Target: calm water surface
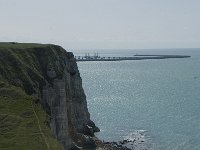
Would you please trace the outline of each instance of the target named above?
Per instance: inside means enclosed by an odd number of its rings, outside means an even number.
[[[141,54],[187,54],[192,56],[191,58],[183,59],[148,60],[111,62],[78,62],[78,66],[83,80],[83,85],[87,98],[89,111],[92,119],[101,130],[102,131],[96,135],[101,139],[107,141],[117,141],[129,136],[137,130],[146,130],[146,139],[152,143],[153,145],[152,149],[159,150],[200,150],[200,84],[200,49],[198,50],[142,50],[138,51],[130,50],[110,50],[99,52],[101,56],[131,56],[136,53]]]

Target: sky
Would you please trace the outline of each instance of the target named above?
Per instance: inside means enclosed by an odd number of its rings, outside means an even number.
[[[67,49],[137,49],[170,48],[200,48],[200,0],[0,0],[0,41],[4,42],[9,41],[39,43],[51,43],[60,45]]]

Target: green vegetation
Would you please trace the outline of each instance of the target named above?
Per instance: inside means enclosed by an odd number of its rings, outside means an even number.
[[[45,44],[31,43],[24,43],[10,42],[0,42],[0,47],[3,48],[16,48],[23,49],[32,48],[41,47],[39,48],[49,46],[52,44]]]
[[[38,100],[39,95],[41,95],[40,87],[47,82],[46,75],[46,70],[49,65],[53,68],[56,68],[55,63],[52,63],[55,59],[54,55],[51,54],[55,52],[55,46],[53,45],[30,44],[10,43],[0,43],[0,150],[57,150],[62,148],[52,133],[50,128],[48,126],[47,121],[49,117],[42,107]],[[60,70],[56,70],[57,75]]]
[[[46,120],[48,117],[44,111],[39,103],[36,104],[36,98],[29,96],[17,87],[11,86],[0,88],[0,149],[3,150],[53,150],[60,149],[60,145],[57,142],[55,138],[52,134],[50,129],[47,125]]]
[[[33,94],[39,94],[39,88],[47,82],[51,82],[48,78],[46,74],[47,70],[49,69],[53,69],[56,71],[57,77],[58,77],[62,78],[62,74],[63,70],[59,70],[57,69],[59,68],[56,63],[57,58],[59,53],[59,55],[61,55],[65,56],[67,52],[60,47],[59,46],[46,44],[47,45],[28,43],[29,44],[14,43],[16,44],[8,43],[0,43],[0,80],[1,78],[5,80],[10,84],[19,87],[21,87],[26,93],[30,95]],[[62,69],[65,67],[60,67],[60,69]]]

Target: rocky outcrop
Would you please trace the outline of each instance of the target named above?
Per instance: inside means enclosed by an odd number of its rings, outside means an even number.
[[[47,114],[47,124],[51,129],[55,137],[61,144],[63,150],[76,149],[82,148],[87,150],[87,147],[96,147],[95,141],[90,137],[94,136],[94,132],[100,131],[90,119],[90,115],[87,108],[86,96],[82,87],[82,80],[77,66],[76,61],[72,53],[65,50],[62,47],[54,45],[30,44],[8,43],[11,45],[1,48],[0,54],[1,54],[3,67],[0,67],[1,78],[7,81],[14,86],[22,88],[27,94],[38,98],[37,103],[40,103]],[[7,74],[12,70],[13,74]]]

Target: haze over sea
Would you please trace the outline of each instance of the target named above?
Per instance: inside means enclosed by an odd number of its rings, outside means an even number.
[[[75,55],[84,55],[84,52],[96,52],[98,51],[101,56],[131,56],[135,54],[167,54],[188,55],[192,58],[174,59],[147,60],[100,62],[78,62],[78,66],[80,71],[83,82],[83,86],[86,94],[90,114],[92,119],[101,130],[101,132],[95,135],[101,139],[107,141],[118,141],[128,137],[134,136],[137,130],[145,130],[145,138],[150,144],[151,149],[160,150],[199,150],[200,148],[200,92],[200,49],[169,49],[155,50],[96,50],[74,51]]]

